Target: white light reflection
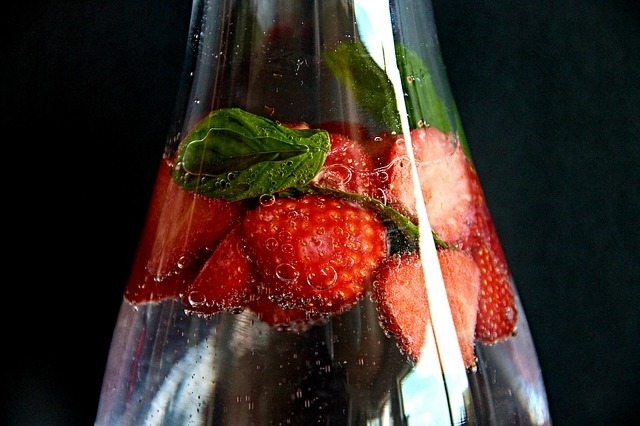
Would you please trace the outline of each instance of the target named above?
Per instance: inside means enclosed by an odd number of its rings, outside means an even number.
[[[405,413],[420,424],[464,424],[465,401],[463,396],[468,393],[469,385],[450,310],[434,242],[430,232],[422,231],[420,237],[420,247],[427,287],[432,325],[427,332],[421,358],[415,370],[403,380],[402,387],[405,400]],[[396,62],[392,27],[388,0],[355,0],[355,13],[360,37],[368,52],[374,60],[386,73],[394,88],[395,99],[400,115],[402,129],[407,145],[407,153],[410,158],[414,158],[402,88],[401,75]],[[418,219],[422,229],[428,229],[428,219],[415,161],[411,163]],[[442,403],[439,407],[449,407],[449,420],[431,417],[440,412],[428,412],[434,407],[426,403],[433,398]]]

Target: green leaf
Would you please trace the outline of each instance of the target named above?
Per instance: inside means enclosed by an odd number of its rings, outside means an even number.
[[[194,128],[179,146],[172,177],[177,183],[186,189],[212,197],[235,201],[272,193],[291,187],[305,185],[316,176],[323,164],[330,147],[329,135],[326,131],[317,129],[294,129],[288,128],[268,119],[237,108],[228,108],[214,111]]]
[[[390,130],[400,132],[401,126],[399,113],[396,106],[395,95],[392,84],[384,70],[373,60],[363,43],[359,42],[341,43],[337,48],[325,51],[323,56],[328,67],[341,84],[350,90],[363,109],[384,126]]]
[[[397,43],[395,48],[408,114],[410,128],[413,129],[427,125],[433,126],[445,133],[452,131],[449,112],[438,91],[432,75],[417,53],[412,51]]]
[[[364,110],[391,131],[401,132],[399,113],[397,109],[393,86],[385,71],[373,59],[362,42],[341,43],[337,48],[325,52],[324,57],[329,68],[340,82],[351,91]],[[408,117],[410,129],[431,125],[446,133],[452,130],[451,120],[452,116],[438,91],[432,75],[418,54],[397,43],[395,50]]]

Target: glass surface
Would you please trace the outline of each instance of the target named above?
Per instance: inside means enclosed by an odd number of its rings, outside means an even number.
[[[444,425],[551,425],[544,386],[527,321],[489,212],[447,81],[429,1],[334,0],[314,1],[256,1],[194,0],[181,87],[146,221],[115,328],[95,425]]]

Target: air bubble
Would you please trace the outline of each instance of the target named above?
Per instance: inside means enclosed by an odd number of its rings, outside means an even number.
[[[325,290],[333,287],[337,283],[338,277],[337,271],[331,265],[327,265],[320,269],[319,273],[312,273],[308,274],[307,279],[307,283],[312,287],[319,290]]]
[[[292,240],[292,236],[290,232],[286,231],[281,231],[278,235],[279,240],[282,242],[288,242]]]
[[[286,263],[284,263],[277,266],[275,271],[276,277],[282,281],[286,281],[286,282],[295,280],[299,277],[299,273],[293,265]]]
[[[204,305],[206,302],[206,297],[201,293],[197,291],[191,291],[188,295],[188,300],[189,304],[193,307],[198,307]]]
[[[378,181],[382,183],[387,182],[389,179],[389,175],[387,171],[385,170],[376,170],[375,174]]]
[[[271,237],[273,238],[268,238],[264,243],[264,247],[269,251],[275,251],[276,249],[279,245],[278,241],[275,238]]]
[[[187,255],[183,255],[178,259],[177,266],[180,269],[184,269],[188,267],[192,261],[192,260],[191,256]]]
[[[505,314],[506,317],[509,321],[513,320],[514,316],[514,312],[511,308],[507,308]]]
[[[271,194],[263,194],[259,197],[259,201],[260,205],[265,206],[270,206],[274,204],[276,200],[275,196]]]

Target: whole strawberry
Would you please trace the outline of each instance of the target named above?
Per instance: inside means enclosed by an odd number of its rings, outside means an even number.
[[[375,214],[356,203],[345,199],[316,195],[305,195],[299,198],[274,197],[262,202],[255,210],[249,212],[243,220],[243,229],[247,243],[247,251],[256,265],[263,293],[280,306],[289,309],[301,309],[310,314],[335,314],[347,310],[363,297],[370,283],[375,269],[388,252],[388,244],[385,226]]]
[[[480,342],[486,344],[495,344],[515,334],[518,317],[518,311],[510,271],[493,222],[476,171],[469,162],[467,173],[474,197],[473,201],[474,215],[474,220],[467,236],[459,243],[459,247],[468,252],[472,255],[481,271],[481,282],[478,315],[476,327],[476,339]]]

